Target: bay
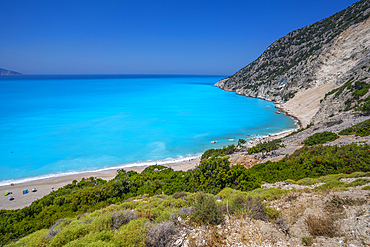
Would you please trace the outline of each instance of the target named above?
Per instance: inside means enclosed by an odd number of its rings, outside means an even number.
[[[296,128],[294,120],[282,114],[276,114],[273,102],[237,95],[231,92],[226,92],[212,85],[224,77],[220,76],[133,75],[53,75],[35,76],[13,76],[0,78],[0,169],[0,185],[12,182],[26,181],[33,178],[56,176],[64,174],[135,165],[145,165],[190,158],[200,154],[210,148],[217,148],[236,143],[239,138],[248,140],[257,134],[261,136],[277,133]]]

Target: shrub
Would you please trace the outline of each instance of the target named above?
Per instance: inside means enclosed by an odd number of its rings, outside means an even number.
[[[173,194],[172,197],[176,199],[183,198],[184,198],[188,195],[187,194],[186,192],[177,192]]]
[[[121,227],[119,232],[115,234],[113,239],[117,247],[118,246],[131,246],[144,247],[146,244],[146,240],[147,236],[146,229],[145,225],[149,222],[149,220],[145,218],[138,218],[140,219],[133,220],[131,221],[127,224]]]
[[[194,214],[194,208],[192,207],[183,207],[179,210],[178,214],[181,216],[190,216]]]
[[[326,182],[326,183],[319,186],[315,188],[315,190],[322,191],[326,191],[331,190],[335,191],[342,190],[347,190],[345,186],[345,183],[337,180],[331,180],[333,181]]]
[[[245,141],[247,140],[241,139],[239,139],[238,142],[237,146],[240,147],[247,142]]]
[[[370,135],[370,119],[355,125],[349,128],[343,130],[339,132],[339,135],[350,135],[354,134],[357,136],[366,136]]]
[[[336,140],[336,139],[340,137],[336,134],[331,132],[324,131],[326,132],[317,133],[307,138],[304,142],[305,145],[311,146],[315,145],[322,144]]]
[[[264,142],[260,143],[253,147],[248,149],[248,154],[251,154],[261,152],[266,152],[266,153],[277,149],[284,146],[285,145],[281,144],[282,140],[280,139],[276,139],[269,142]]]
[[[207,159],[212,157],[216,157],[223,156],[234,153],[235,149],[235,145],[229,145],[229,146],[221,148],[222,149],[210,149],[205,151],[201,157],[201,160]]]
[[[34,247],[42,247],[47,246],[47,239],[45,236],[47,235],[48,231],[47,229],[43,229],[38,231],[37,231],[24,238],[23,238],[16,242],[8,245],[6,246],[13,247],[19,246]]]
[[[230,202],[230,208],[232,212],[237,213],[245,213],[246,209],[245,202],[246,202],[246,198],[241,195],[235,195]]]
[[[156,224],[149,224],[149,223],[146,225],[147,229],[147,234],[146,247],[161,247],[170,246],[168,245],[172,238],[177,232],[177,231],[172,222],[170,221],[165,221],[167,222],[162,222],[155,225]]]
[[[233,212],[240,213],[244,213],[248,214],[251,218],[258,220],[269,221],[269,217],[267,215],[267,208],[265,204],[263,203],[259,197],[254,197],[254,198],[250,196],[246,198],[240,195],[236,195],[232,200],[231,199],[230,206]]]
[[[357,179],[354,181],[350,183],[345,185],[347,187],[354,187],[364,185],[370,182],[370,179],[360,178],[358,179]]]
[[[302,240],[302,245],[307,246],[311,246],[313,243],[313,238],[309,237],[303,237]]]
[[[203,192],[199,192],[196,197],[196,201],[194,207],[194,213],[192,217],[196,223],[202,223],[214,225],[218,224],[222,221],[223,217],[220,207],[216,205],[216,202],[214,197],[210,195],[208,195]]]
[[[337,235],[338,233],[339,227],[337,223],[335,223],[333,219],[329,217],[323,217],[319,218],[315,216],[311,215],[308,215],[304,221],[304,222],[308,229],[308,232],[313,236],[318,236],[333,237]]]
[[[120,211],[116,210],[112,212],[111,213],[111,228],[114,230],[119,230],[119,228],[123,225],[128,223],[132,220],[137,219],[137,216],[130,210]]]
[[[362,190],[370,190],[370,186],[366,186],[361,189]]]

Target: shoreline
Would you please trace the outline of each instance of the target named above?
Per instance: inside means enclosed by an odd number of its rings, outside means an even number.
[[[195,156],[186,157],[178,159],[179,160],[169,158],[161,161],[150,161],[139,163],[134,163],[118,166],[108,168],[104,168],[93,171],[79,172],[73,172],[57,174],[51,174],[23,179],[7,180],[3,181],[0,185],[0,192],[2,195],[0,198],[0,210],[10,210],[23,208],[29,206],[34,201],[40,199],[51,192],[71,183],[75,180],[79,181],[83,178],[96,177],[108,181],[112,179],[117,175],[117,171],[121,169],[128,171],[132,170],[141,173],[146,167],[157,164],[169,167],[176,171],[180,170],[185,171],[192,169],[199,165],[201,155],[193,155]],[[281,105],[274,102],[276,108],[280,110],[285,115],[291,118],[295,121],[296,128],[262,136],[255,134],[254,137],[248,136],[249,140],[245,146],[248,147],[252,147],[262,141],[267,141],[274,139],[281,138],[303,127],[299,118],[288,113]],[[7,190],[12,192],[13,194],[6,196],[3,196]],[[10,195],[16,198],[12,201],[7,200]],[[22,193],[23,190],[28,190],[29,194],[23,195]],[[32,188],[37,188],[37,192],[31,192]],[[266,101],[266,99],[258,98]]]
[[[51,192],[71,183],[75,180],[79,181],[83,178],[95,177],[103,179],[107,181],[113,179],[117,174],[117,170],[122,169],[129,171],[131,170],[139,173],[149,166],[129,166],[131,167],[115,168],[109,169],[103,171],[87,172],[55,177],[52,177],[14,184],[14,187],[9,184],[0,186],[0,190],[1,194],[0,199],[0,210],[9,210],[20,209],[29,206],[34,201],[40,199]],[[167,163],[167,164],[158,163],[158,165],[163,165],[171,168],[177,171],[181,170],[186,171],[195,168],[199,164],[200,156],[199,156],[178,162]],[[4,197],[5,191],[10,191],[13,193]],[[16,198],[12,201],[7,200],[10,195]],[[22,190],[29,190],[28,194],[22,194]],[[34,188],[37,188],[36,192],[30,191]]]
[[[283,103],[276,103],[276,101],[270,100],[265,99],[265,98],[250,96],[248,96],[244,94],[239,94],[235,91],[229,90],[224,89],[216,85],[218,82],[212,86],[217,87],[222,90],[226,92],[233,92],[238,95],[241,95],[247,97],[259,99],[270,102],[272,101],[275,105],[275,108],[279,109],[282,113],[291,118],[297,121],[298,128],[297,129],[303,128],[303,119],[301,119],[298,117],[289,113],[288,114],[288,110],[284,108]],[[228,78],[225,78],[219,81],[219,82],[226,79]]]
[[[282,113],[289,117],[290,117],[296,121],[297,121],[298,128],[296,129],[299,129],[303,127],[302,122],[299,118],[295,116],[288,113],[286,109],[285,110],[281,104],[279,104],[275,103],[275,108],[279,109]]]
[[[168,160],[148,162],[136,165],[134,164],[127,166],[118,166],[109,168],[105,168],[94,171],[79,172],[63,174],[45,177],[37,177],[31,178],[25,181],[21,181],[13,184],[9,182],[0,185],[0,210],[9,210],[20,209],[29,206],[34,201],[40,199],[51,192],[71,183],[75,180],[79,181],[83,178],[96,177],[108,181],[112,179],[117,175],[117,171],[121,169],[128,171],[132,170],[140,173],[147,167],[156,164],[166,166],[175,170],[176,172],[180,170],[185,171],[192,169],[199,165],[201,155],[197,155],[176,160]],[[295,129],[286,130],[278,133],[261,136],[257,135],[248,137],[249,141],[244,145],[247,147],[251,147],[262,141],[268,141],[272,139],[281,138],[300,128],[295,128]],[[4,196],[6,191],[10,191],[13,193],[10,195]],[[28,189],[29,193],[24,195],[21,192]],[[7,200],[9,196],[16,198],[12,201]],[[33,187],[37,189],[37,192],[32,192]],[[298,127],[299,127],[299,122],[297,122]]]
[[[108,173],[114,170],[115,171],[122,169],[127,170],[133,167],[146,167],[158,164],[159,165],[165,165],[179,163],[183,162],[187,160],[195,159],[201,156],[201,154],[197,154],[199,155],[195,155],[179,158],[167,158],[162,160],[150,161],[143,161],[139,162],[116,165],[111,167],[101,168],[83,171],[76,171],[56,173],[52,173],[48,174],[16,179],[11,179],[0,181],[0,188],[12,184],[22,184],[42,180],[63,177],[70,176],[74,176],[79,174],[96,173]]]

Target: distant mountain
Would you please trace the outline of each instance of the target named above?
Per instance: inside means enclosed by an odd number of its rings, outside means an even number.
[[[4,69],[0,68],[0,75],[22,75],[22,74],[17,72]]]
[[[370,0],[361,0],[349,7],[327,18],[290,33],[271,44],[260,57],[231,76],[220,81],[215,85],[227,91],[234,91],[238,94],[274,101],[281,104],[280,107],[289,113],[303,120],[303,125],[313,122],[319,122],[343,111],[365,112],[370,113],[370,71]]]

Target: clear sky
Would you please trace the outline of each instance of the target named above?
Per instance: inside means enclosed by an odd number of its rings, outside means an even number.
[[[355,0],[223,0],[184,0],[180,1],[174,0],[91,0],[87,1],[77,0],[0,0],[0,67],[26,74],[180,74],[231,75],[257,58],[271,43],[292,31],[313,23],[329,16],[353,4]]]

